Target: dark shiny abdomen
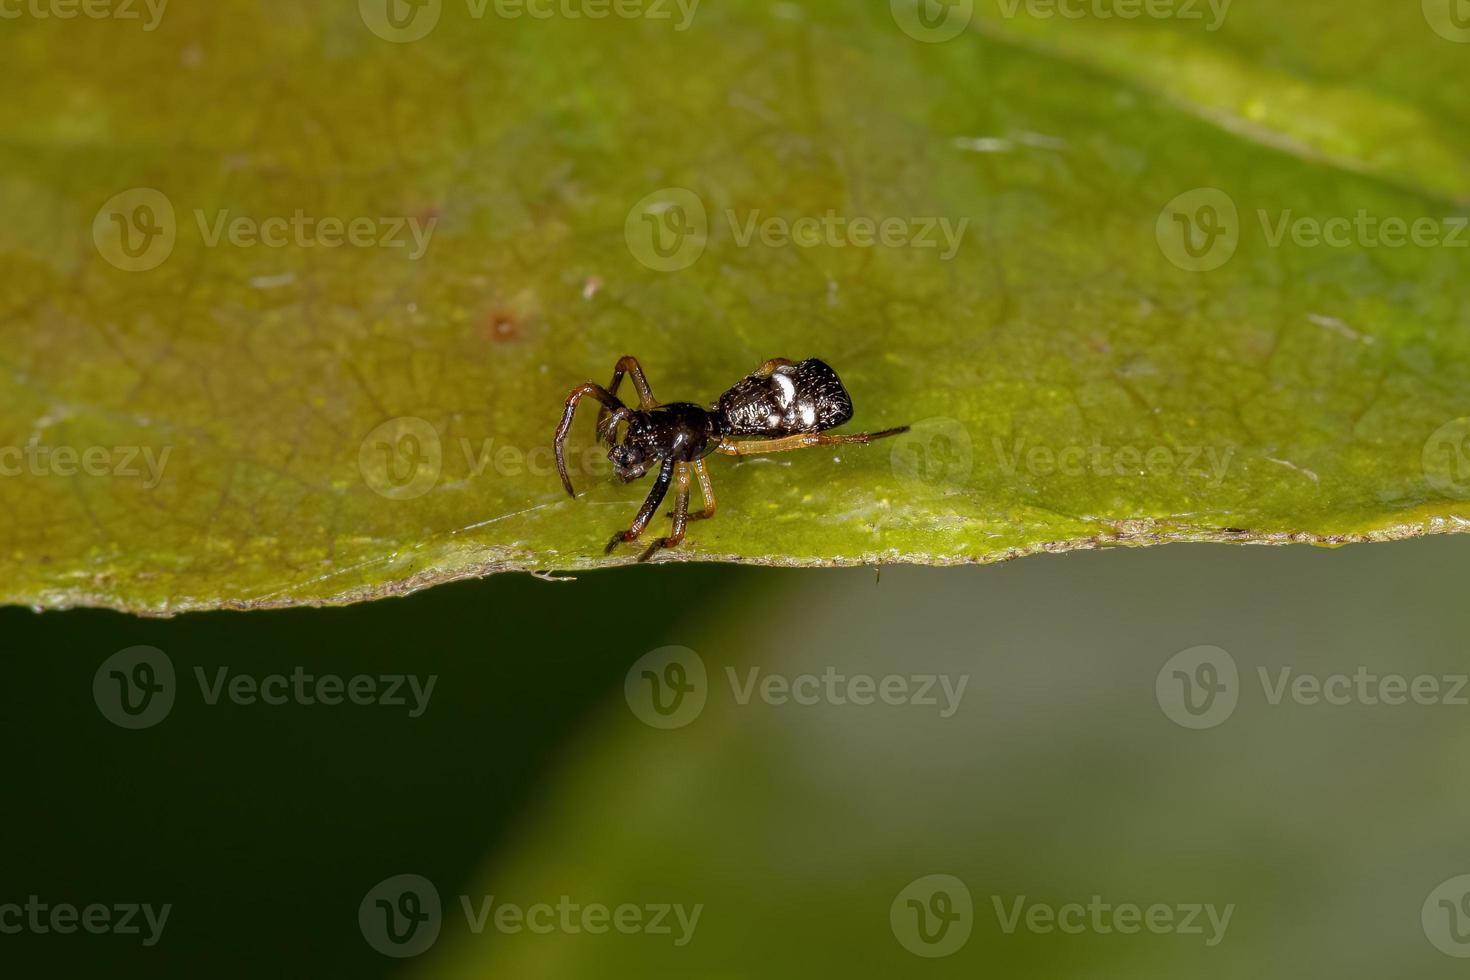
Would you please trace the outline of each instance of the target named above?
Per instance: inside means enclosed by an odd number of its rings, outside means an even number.
[[[836,373],[821,360],[810,359],[778,369],[768,377],[749,375],[723,394],[716,405],[716,413],[721,415],[728,435],[778,436],[825,431],[847,422],[853,414],[851,400]]]

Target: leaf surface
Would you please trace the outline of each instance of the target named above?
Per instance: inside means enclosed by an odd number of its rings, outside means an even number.
[[[512,17],[508,6],[432,2],[396,29],[380,4],[219,2],[168,8],[154,30],[118,20],[24,20],[0,37],[11,83],[3,121],[0,432],[5,561],[0,600],[44,606],[91,604],[148,612],[352,601],[504,569],[573,570],[632,560],[632,549],[604,559],[601,545],[632,518],[648,484],[617,485],[583,418],[570,440],[580,498],[568,500],[551,468],[550,437],[569,388],[608,377],[619,354],[639,355],[659,398],[707,403],[766,358],[820,356],[838,369],[857,405],[852,431],[915,424],[901,440],[711,465],[721,511],[666,558],[788,564],[990,561],[1042,550],[1186,540],[1343,542],[1459,529],[1470,510],[1470,308],[1464,216],[1470,196],[1470,47],[1411,4],[1392,14],[1366,2],[1232,8],[1217,31],[1198,21],[1040,18],[982,2],[954,38],[930,44],[913,7],[840,3],[659,5],[668,17]]]

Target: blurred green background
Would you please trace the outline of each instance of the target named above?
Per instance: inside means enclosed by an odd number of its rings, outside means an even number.
[[[1451,676],[1465,672],[1464,539],[1439,538],[1335,550],[1183,546],[1038,557],[986,568],[784,571],[700,565],[619,570],[555,584],[508,574],[347,609],[136,619],[105,612],[1,612],[10,653],[3,709],[8,785],[0,902],[173,904],[159,942],[114,935],[0,934],[0,973],[9,976],[697,977],[790,976],[1223,976],[1450,977],[1465,966],[1436,949],[1420,913],[1438,885],[1470,870],[1465,705],[1272,702],[1258,674]],[[192,672],[438,675],[423,715],[388,706],[207,704]],[[703,907],[687,944],[674,935],[470,930],[459,896],[480,902]],[[966,685],[953,713],[920,704],[741,703],[726,673],[776,675],[941,675]],[[1234,907],[1218,943],[1194,934],[1005,931],[995,905],[1087,903],[1095,895],[1110,904]],[[164,650],[178,674],[173,710],[152,728],[125,731],[106,718],[93,697],[93,676],[112,653],[139,643]],[[415,958],[379,954],[358,922],[359,904],[384,880],[405,873],[427,878],[443,902],[437,941]],[[1211,728],[1184,728],[1159,676],[1172,656],[1203,644],[1221,648],[1239,670],[1234,712]],[[702,710],[680,728],[660,730],[640,721],[641,657],[671,643],[696,652],[707,673]],[[974,903],[962,945],[943,958],[921,957],[893,902],[928,875],[958,878]]]

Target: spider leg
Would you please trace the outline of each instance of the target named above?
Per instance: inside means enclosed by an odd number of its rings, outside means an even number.
[[[909,431],[908,425],[878,432],[849,434],[805,433],[768,440],[736,440],[725,437],[716,448],[716,452],[729,455],[745,455],[778,452],[813,447],[846,444],[866,444],[878,439],[894,436]]]
[[[667,458],[663,463],[648,495],[628,530],[616,532],[607,545],[604,553],[610,554],[618,544],[632,541],[639,537],[657,511],[673,479],[677,463],[671,458]]]
[[[600,386],[590,382],[573,389],[567,399],[563,415],[556,431],[554,442],[554,450],[558,471],[565,488],[574,499],[575,493],[566,466],[564,449],[566,438],[571,426],[576,408],[582,398],[589,396],[594,397],[604,406],[604,410],[625,408],[616,397]]]
[[[638,559],[640,563],[648,561],[655,553],[662,549],[675,547],[683,540],[687,523],[690,488],[691,463],[681,462],[676,465],[676,494],[670,535],[656,540],[646,549]]]
[[[710,477],[705,462],[701,459],[693,462],[694,473],[698,478],[705,506],[703,511],[689,516],[689,520],[701,520],[713,517],[716,512],[716,501]]]
[[[618,424],[632,414],[631,410],[621,406],[611,412],[605,407],[600,409],[597,421],[596,433],[598,441],[610,445],[614,444]]]
[[[639,410],[648,411],[659,405],[652,394],[651,388],[637,359],[630,355],[624,355],[617,363],[608,390],[615,397],[625,373],[630,377],[639,395]],[[599,430],[603,428],[605,418],[609,410],[605,408],[599,412],[598,421]]]
[[[713,517],[716,512],[716,501],[706,463],[701,459],[690,462],[694,475],[698,478],[703,499],[705,505],[703,511],[689,514],[688,521],[706,520]],[[670,516],[675,512],[669,511]]]

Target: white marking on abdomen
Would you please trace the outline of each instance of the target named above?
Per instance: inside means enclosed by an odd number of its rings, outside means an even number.
[[[771,375],[778,389],[777,396],[777,403],[784,409],[790,406],[795,398],[795,384],[790,378],[783,374],[778,373]]]

